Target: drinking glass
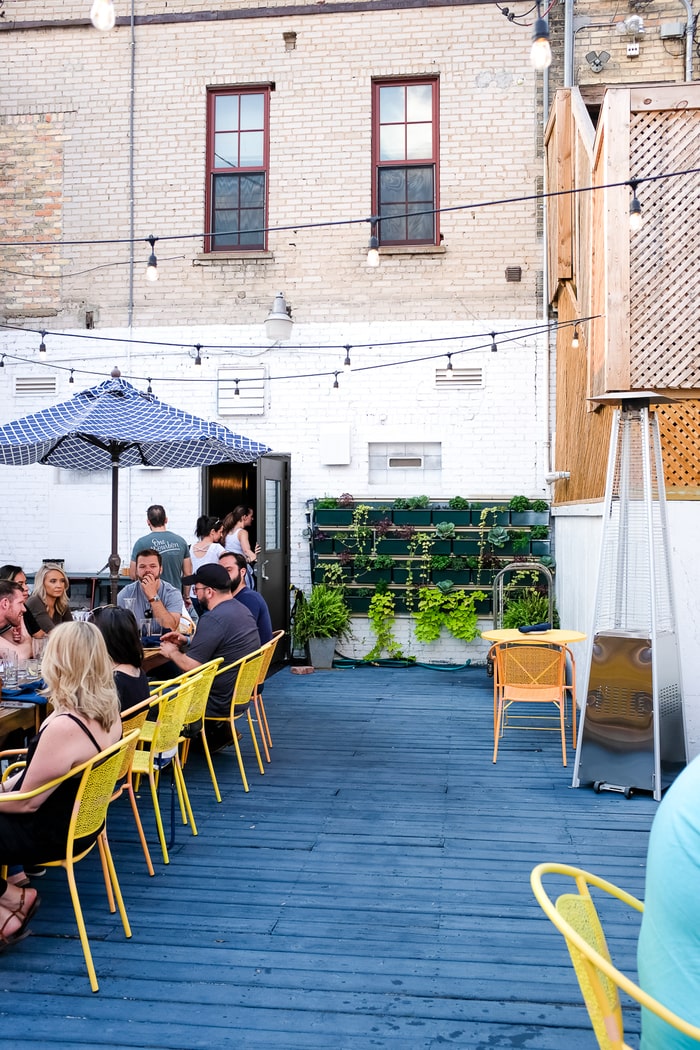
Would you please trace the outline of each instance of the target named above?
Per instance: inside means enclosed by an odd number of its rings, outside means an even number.
[[[9,650],[5,650],[0,655],[2,662],[2,675],[3,685],[8,688],[17,688],[18,684],[18,667],[17,654]]]

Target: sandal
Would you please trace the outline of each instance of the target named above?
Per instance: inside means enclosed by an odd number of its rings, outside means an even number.
[[[26,888],[22,888],[21,898],[18,907],[11,911],[0,930],[0,953],[27,937],[29,933],[29,922],[36,912],[40,904],[40,898],[38,892],[33,902],[25,914],[23,910],[26,894]],[[7,925],[11,918],[17,916],[24,916],[24,920],[18,928],[12,933],[6,936],[4,932]]]
[[[30,879],[24,870],[23,870],[12,875],[7,875],[7,882],[21,888],[28,887],[30,884]]]

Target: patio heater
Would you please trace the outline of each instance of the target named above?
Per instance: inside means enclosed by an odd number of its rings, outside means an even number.
[[[687,761],[680,667],[669,553],[667,518],[658,421],[651,405],[672,400],[651,392],[612,393],[592,400],[616,404],[612,425],[604,505],[600,559],[592,628],[588,643],[588,685],[581,693],[587,697],[580,715],[580,731],[573,776],[573,787],[592,782],[595,790],[619,791],[629,797],[635,789],[650,791],[657,801]]]

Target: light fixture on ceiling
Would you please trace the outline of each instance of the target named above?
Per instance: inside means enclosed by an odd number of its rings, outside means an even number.
[[[275,297],[271,310],[264,323],[266,336],[270,340],[274,342],[281,341],[287,341],[291,336],[293,325],[293,321],[291,317],[291,309],[285,301],[284,295],[281,291]]]
[[[537,7],[537,16],[533,28],[530,56],[531,64],[536,71],[543,71],[550,66],[552,59],[548,22],[541,17],[540,4],[538,0]]]

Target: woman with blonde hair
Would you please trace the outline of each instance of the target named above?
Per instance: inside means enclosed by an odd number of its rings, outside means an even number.
[[[34,790],[69,771],[121,739],[120,709],[111,661],[103,637],[95,625],[85,622],[59,624],[51,633],[42,661],[42,672],[53,711],[29,745],[26,768],[0,784],[0,865],[60,859],[64,854],[67,833],[80,778],[72,778],[29,799],[13,799],[13,793]],[[39,894],[30,887],[13,885],[0,877],[0,952],[27,936],[29,922],[39,906]],[[80,840],[79,846],[86,847],[90,842]]]
[[[68,591],[69,581],[64,571],[58,565],[44,565],[36,574],[32,595],[26,601],[25,624],[32,637],[43,637],[54,629],[59,623],[72,621],[73,617],[69,607]]]
[[[254,549],[251,548],[248,532],[253,520],[254,514],[252,507],[244,505],[239,505],[225,517],[222,523],[222,540],[226,550],[244,556],[248,564],[247,578],[250,588],[255,590],[255,581],[252,567],[257,560],[257,556],[260,551],[260,545],[256,544]]]

